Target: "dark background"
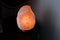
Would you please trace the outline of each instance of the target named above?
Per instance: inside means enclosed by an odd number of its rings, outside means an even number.
[[[48,13],[51,13],[52,12],[52,10],[47,10],[50,9],[49,6],[48,9],[45,10],[45,8],[46,6],[43,6],[43,4],[40,4],[39,0],[0,0],[0,9],[1,11],[0,11],[0,24],[1,24],[0,28],[1,28],[2,31],[0,32],[0,40],[4,39],[3,40],[54,40],[54,26],[52,26],[53,24],[51,24],[51,14],[48,14]],[[19,30],[19,28],[17,27],[16,18],[17,17],[17,13],[18,11],[23,5],[30,5],[34,13],[35,13],[37,22],[36,22],[35,28],[27,32],[23,32],[21,30]],[[43,16],[43,12],[45,16],[44,16],[44,18],[42,17]],[[43,19],[44,22],[43,23],[41,19]],[[44,5],[46,4],[43,1]],[[39,5],[41,5],[39,6]],[[42,13],[40,14],[40,13]],[[44,8],[43,8],[44,7]],[[47,14],[47,15],[46,15]]]
[[[39,37],[40,33],[40,24],[38,24],[38,21],[36,24],[34,28],[34,29],[31,30],[27,32],[22,32],[17,26],[16,19],[18,11],[20,8],[21,7],[24,5],[30,5],[31,6],[30,2],[31,4],[31,1],[23,0],[0,0],[0,5],[1,3],[0,8],[1,8],[0,11],[1,9],[0,14],[0,22],[1,20],[0,25],[1,23],[0,30],[1,28],[0,35],[0,40],[40,40],[40,35]],[[1,31],[2,31],[2,32],[1,33]]]

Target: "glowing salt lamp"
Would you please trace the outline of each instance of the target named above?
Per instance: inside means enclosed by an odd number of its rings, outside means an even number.
[[[17,17],[17,25],[19,29],[23,31],[27,31],[33,29],[35,25],[36,21],[34,13],[29,5],[25,5],[21,7],[18,12]]]

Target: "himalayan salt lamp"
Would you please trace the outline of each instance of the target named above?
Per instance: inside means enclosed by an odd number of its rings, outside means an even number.
[[[36,19],[34,13],[29,5],[25,5],[21,7],[18,12],[16,20],[17,20],[17,25],[20,30],[24,31],[28,31],[33,29],[35,25],[36,21]]]

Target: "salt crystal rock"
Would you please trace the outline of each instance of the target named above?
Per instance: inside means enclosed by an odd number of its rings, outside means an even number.
[[[29,5],[25,5],[21,7],[18,12],[17,16],[16,20],[17,18],[17,25],[20,30],[25,31],[32,30],[34,28],[36,21],[36,19],[34,13]]]

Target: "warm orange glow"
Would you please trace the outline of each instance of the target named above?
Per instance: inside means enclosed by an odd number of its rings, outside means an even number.
[[[18,12],[17,18],[17,22],[18,28],[22,30],[22,31],[29,30],[33,29],[36,21],[35,18],[35,16],[30,6],[26,5],[22,7],[21,8]]]

